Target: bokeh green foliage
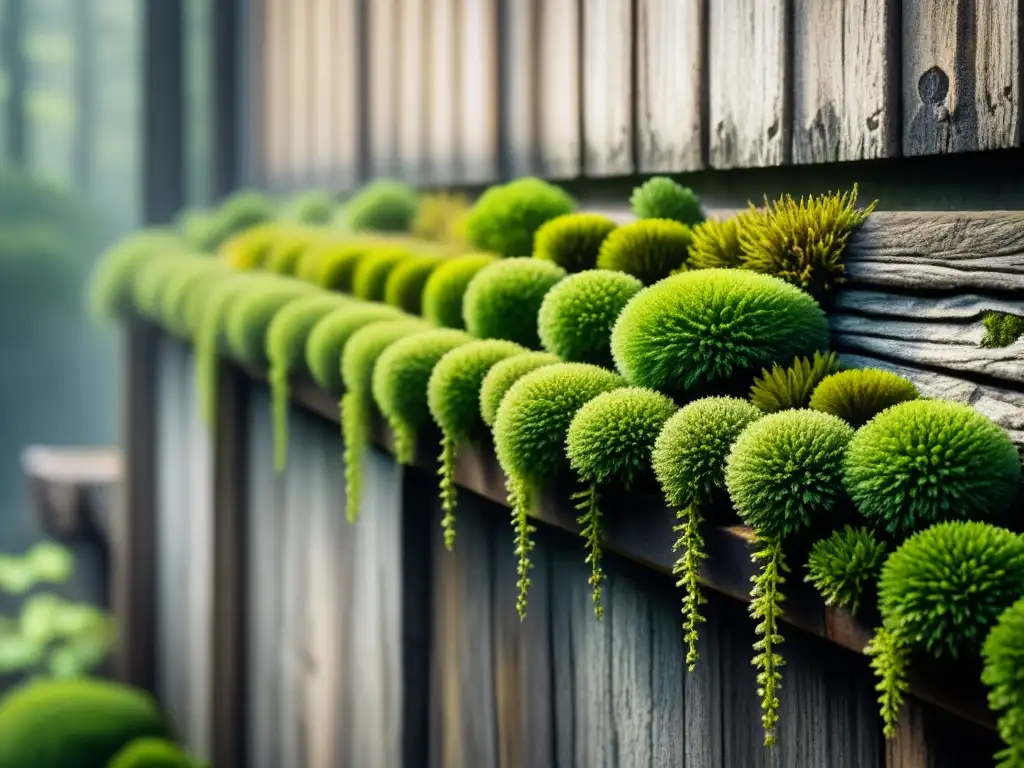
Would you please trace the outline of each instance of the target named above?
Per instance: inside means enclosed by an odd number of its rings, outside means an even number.
[[[208,215],[195,220],[198,226],[190,226],[187,236],[192,245],[201,251],[212,253],[233,236],[250,228],[273,219],[276,213],[274,204],[265,194],[257,190],[242,189],[233,193]]]
[[[314,291],[313,287],[299,281],[282,279],[277,281],[268,281],[243,289],[243,294],[227,308],[224,320],[224,334],[231,352],[237,359],[252,365],[260,365],[266,362],[266,343],[267,331],[275,315],[287,304]]]
[[[108,764],[106,768],[209,768],[193,760],[181,747],[170,740],[150,737],[135,739],[118,752]]]
[[[467,237],[474,248],[506,257],[528,257],[533,253],[535,234],[547,221],[574,211],[576,207],[575,201],[563,190],[545,181],[532,177],[526,177],[490,187],[483,193],[470,210],[465,222]]]
[[[410,231],[418,210],[420,201],[418,195],[409,185],[393,180],[383,179],[369,183],[353,195],[339,212],[341,226],[348,231],[371,231],[393,233],[405,233]]]
[[[355,297],[368,301],[383,302],[389,275],[403,262],[417,257],[408,247],[396,244],[387,244],[383,243],[368,250],[356,263],[352,272],[351,292]]]
[[[635,188],[630,198],[630,206],[638,219],[657,219],[672,220],[691,227],[701,223],[704,219],[700,200],[693,190],[663,176],[655,176]]]

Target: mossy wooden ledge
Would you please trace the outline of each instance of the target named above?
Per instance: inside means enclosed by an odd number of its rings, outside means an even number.
[[[677,556],[672,552],[674,512],[660,496],[621,495],[609,497],[607,521],[604,526],[605,549],[669,576]],[[973,670],[917,662],[911,673],[911,693],[919,699],[963,719],[989,729],[995,729],[995,716],[987,707],[984,689]],[[791,625],[861,655],[874,631],[844,608],[826,606],[813,588],[803,582],[800,567],[789,581],[783,619]],[[742,602],[750,602],[750,579],[755,573],[753,531],[740,524],[727,526],[707,526],[704,535],[708,557],[701,564],[701,580],[712,590]],[[504,475],[490,446],[460,445],[455,472],[457,485],[501,506],[508,506]],[[580,531],[576,513],[566,494],[547,488],[538,495],[532,515],[548,525],[576,534]],[[297,405],[331,422],[339,421],[337,399],[303,376],[292,385],[292,399]],[[412,465],[433,474],[436,469],[439,433],[432,429],[420,433]],[[372,438],[376,446],[394,454],[394,437],[379,413],[374,412]],[[266,371],[243,364],[242,368],[253,380],[266,381]],[[616,512],[625,508],[629,518]]]

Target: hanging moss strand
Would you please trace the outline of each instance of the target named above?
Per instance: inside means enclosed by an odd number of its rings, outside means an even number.
[[[456,507],[457,490],[454,478],[457,453],[457,440],[449,433],[445,432],[442,436],[440,462],[438,473],[440,477],[440,495],[443,513],[442,524],[445,546],[448,551],[452,551],[456,535],[454,511]]]
[[[762,719],[765,746],[775,745],[779,702],[778,693],[782,674],[776,670],[785,663],[776,648],[784,641],[777,627],[782,614],[781,604],[784,598],[779,589],[785,582],[786,566],[780,540],[776,538],[761,539],[761,547],[754,555],[754,560],[761,565],[759,573],[752,577],[753,587],[751,591],[751,614],[758,621],[755,631],[759,638],[754,645],[756,653],[752,662],[758,671],[757,676],[758,692],[761,697]]]
[[[354,523],[358,517],[361,494],[362,474],[362,457],[367,441],[366,415],[368,408],[365,397],[355,392],[348,392],[341,398],[342,426],[344,442],[345,475],[346,483],[346,511],[348,522]]]
[[[288,372],[283,366],[272,364],[269,373],[269,380],[271,391],[271,400],[274,448],[274,457],[275,469],[278,473],[285,471],[287,460],[289,391]]]
[[[698,502],[695,501],[677,512],[677,524],[673,527],[678,536],[673,548],[674,552],[680,553],[673,567],[673,575],[678,576],[677,587],[684,589],[682,605],[684,640],[687,645],[687,669],[692,672],[699,658],[697,643],[699,635],[698,625],[706,620],[700,612],[700,606],[707,602],[700,589],[699,575],[700,561],[707,557],[699,527],[702,520]]]
[[[596,485],[592,484],[585,490],[572,495],[576,503],[576,510],[581,513],[577,520],[578,524],[582,527],[581,534],[585,541],[587,552],[585,562],[591,566],[591,575],[588,581],[592,588],[592,600],[595,617],[599,620],[603,618],[603,608],[602,597],[605,578],[601,562],[602,552],[600,544],[602,515],[599,506],[599,495]]]
[[[518,591],[516,607],[520,620],[525,619],[527,606],[527,594],[530,584],[529,571],[532,566],[530,554],[534,547],[532,536],[536,529],[529,523],[528,512],[530,502],[528,486],[521,479],[509,478],[508,500],[512,510],[512,522],[515,532],[515,553],[517,557]]]
[[[871,658],[871,665],[878,678],[876,689],[879,694],[878,701],[881,706],[881,714],[883,721],[883,734],[888,740],[896,735],[898,718],[908,686],[906,675],[908,663],[908,650],[905,644],[896,633],[881,627],[864,650]]]

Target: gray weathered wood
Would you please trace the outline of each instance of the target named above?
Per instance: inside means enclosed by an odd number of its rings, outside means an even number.
[[[755,679],[756,671],[751,663],[754,653],[752,645],[755,641],[754,622],[746,608],[727,601],[718,601],[717,619],[721,624],[718,634],[721,671],[723,716],[723,768],[736,765],[754,768],[773,766],[778,757],[777,752],[770,752],[763,747],[763,732],[760,716],[760,702]]]
[[[499,49],[498,43],[499,21],[499,0],[461,0],[458,16],[457,43],[460,58],[458,63],[460,120],[460,166],[459,180],[463,183],[493,183],[498,177],[498,159]]]
[[[867,290],[844,290],[836,293],[831,310],[841,314],[849,312],[903,319],[919,319],[938,322],[971,321],[981,319],[987,311],[996,311],[1024,314],[1024,300],[1017,300],[1006,296],[992,297],[973,294],[961,294],[934,296],[914,296]]]
[[[636,52],[637,72],[638,170],[642,172],[676,172],[698,170],[704,166],[701,138],[703,79],[704,75],[703,56],[704,4],[699,0],[639,0],[637,4]]]
[[[310,0],[294,1],[288,3],[285,50],[283,55],[287,58],[287,104],[285,118],[288,122],[287,137],[286,184],[289,189],[300,189],[309,184],[313,173],[310,138],[312,134],[311,94],[312,88],[312,51],[310,36],[312,30],[310,17],[311,5]]]
[[[336,120],[337,114],[335,102],[348,100],[352,96],[340,90],[338,86],[341,74],[335,64],[336,47],[334,23],[337,10],[334,0],[311,0],[311,87],[312,91],[311,104],[309,156],[313,164],[312,183],[319,187],[329,187],[337,183],[337,169],[333,168],[332,145],[340,127]]]
[[[398,106],[398,151],[401,177],[410,183],[417,184],[425,181],[426,159],[425,127],[428,113],[428,60],[426,55],[428,50],[427,21],[428,0],[399,0],[399,44],[396,53],[398,60],[399,99]]]
[[[724,703],[727,699],[722,678],[722,621],[718,618],[720,597],[714,594],[707,594],[708,603],[703,606],[706,622],[700,626],[698,644],[699,658],[693,671],[686,671],[683,702],[684,714],[684,730],[685,768],[724,768]],[[674,634],[676,642],[682,644],[681,614],[680,607],[681,591],[675,594]],[[672,649],[685,660],[685,650],[676,645]]]
[[[709,4],[709,52],[710,166],[717,168],[756,167],[779,165],[788,162],[790,155],[791,121],[786,109],[786,93],[790,86],[786,78],[787,3],[782,0],[719,0]]]
[[[583,0],[583,117],[584,171],[589,176],[625,175],[633,171],[633,64],[632,59],[633,31],[632,0]]]
[[[332,135],[331,168],[335,186],[344,189],[351,189],[357,184],[360,165],[360,128],[361,120],[359,100],[359,26],[357,22],[360,0],[331,0],[331,6],[334,12],[332,23],[332,44],[335,85],[330,101],[333,111],[333,120],[336,130]]]
[[[536,0],[521,0],[514,4],[505,2],[501,22],[503,68],[505,83],[502,99],[504,122],[504,144],[502,148],[509,173],[514,177],[532,175],[539,171],[539,93],[541,74],[539,63],[539,34],[540,2]]]
[[[896,96],[899,89],[898,0],[795,0],[793,12],[793,162],[798,163],[819,163],[887,157],[897,154],[899,116]]]
[[[436,185],[450,184],[457,180],[460,143],[459,59],[456,10],[458,0],[430,0],[428,17],[429,103],[428,131],[429,182]]]
[[[628,578],[616,578],[613,572],[604,595],[607,606],[605,620],[610,626],[610,642],[608,647],[611,671],[611,689],[608,697],[613,709],[614,765],[652,765],[654,744],[653,727],[655,712],[653,686],[654,675],[652,601],[649,592]],[[669,740],[683,736],[680,727],[674,734],[670,732],[658,735]],[[682,688],[677,691],[677,700],[682,700]]]
[[[378,177],[388,177],[394,174],[398,166],[399,94],[399,57],[400,25],[404,21],[398,16],[398,0],[376,0],[366,5],[369,22],[368,54],[369,62],[369,157],[371,173]]]
[[[540,4],[539,47],[541,77],[538,84],[540,95],[540,145],[541,167],[543,175],[557,179],[573,178],[580,173],[582,74],[580,64],[581,26],[578,0],[546,0]]]
[[[885,742],[885,768],[973,768],[977,766],[993,764],[992,756],[1003,747],[995,732],[968,726],[914,699],[908,699],[901,710],[896,737]]]
[[[903,0],[902,35],[903,150],[905,156],[1013,147],[1019,143],[1019,86],[1020,82],[1018,0],[974,0],[967,2],[952,0]]]
[[[294,119],[288,97],[289,82],[288,77],[289,55],[288,51],[289,7],[287,0],[265,0],[263,12],[265,21],[262,25],[263,72],[262,81],[264,92],[261,102],[262,132],[263,145],[261,155],[263,172],[269,184],[276,185],[282,183],[287,174],[290,147],[289,142],[290,126]]]

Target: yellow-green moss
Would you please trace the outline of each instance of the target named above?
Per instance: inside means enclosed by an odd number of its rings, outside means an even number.
[[[245,294],[232,304],[225,318],[225,334],[229,349],[235,358],[249,364],[262,366],[266,361],[266,332],[275,314],[288,303],[317,289],[294,279],[285,283],[261,285],[246,290]]]
[[[471,280],[480,270],[496,261],[497,257],[490,254],[480,253],[456,256],[439,265],[432,271],[423,288],[422,295],[422,314],[424,318],[438,325],[460,329],[465,327],[463,315],[463,297]]]
[[[318,386],[336,395],[340,395],[343,390],[340,368],[342,353],[348,341],[356,331],[368,324],[384,320],[411,318],[395,308],[387,305],[354,301],[329,313],[319,320],[307,338],[305,353],[307,367]]]
[[[382,245],[371,249],[356,265],[352,275],[352,294],[359,298],[369,301],[383,301],[389,275],[399,264],[414,257],[411,251],[407,248],[395,245]]]
[[[385,283],[384,302],[416,316],[421,313],[424,288],[432,272],[446,261],[446,257],[433,254],[422,254],[402,261],[390,272]]]
[[[233,236],[223,243],[218,250],[218,257],[232,267],[241,270],[261,269],[274,242],[281,232],[280,224],[268,223],[252,227]]]
[[[133,309],[134,276],[137,269],[152,258],[169,253],[189,251],[188,246],[180,235],[170,230],[160,229],[150,229],[140,231],[120,240],[101,255],[90,279],[89,292],[90,307],[94,316],[109,319],[119,316]]]

